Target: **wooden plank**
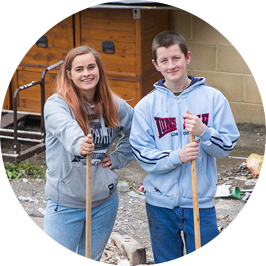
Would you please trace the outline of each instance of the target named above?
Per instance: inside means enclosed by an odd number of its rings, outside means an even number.
[[[34,100],[23,99],[18,101],[18,111],[23,111],[36,112],[36,113],[40,112],[41,101],[35,100]]]
[[[2,154],[3,161],[6,162],[17,163],[26,159],[32,156],[36,153],[38,154],[39,153],[43,151],[45,151],[46,148],[44,143],[40,143],[40,144],[35,145],[32,147],[23,151],[22,151],[20,155],[16,154],[5,154],[7,153]]]
[[[112,76],[113,77],[108,77],[109,84],[112,90],[125,100],[130,105],[133,107],[136,105],[140,98],[140,90],[142,81],[141,78],[135,78],[131,80],[122,80],[118,77]],[[127,77],[126,77],[124,78],[129,78]]]
[[[79,13],[74,14],[74,21],[75,21],[74,25],[75,35],[74,34],[75,45],[76,47],[81,45],[81,24],[80,20],[81,16],[81,12],[77,12]]]
[[[11,89],[10,85],[9,85],[6,92],[3,104],[2,109],[11,109],[12,103]]]
[[[143,11],[142,17],[146,19],[148,19],[152,16],[156,16],[156,15],[161,13],[162,11],[163,10],[155,9],[143,9],[142,13]]]
[[[1,118],[1,128],[6,128],[10,126],[14,123],[14,117],[13,113],[8,113],[4,115]],[[17,113],[17,121],[19,121],[23,119],[28,115],[24,114]]]
[[[156,71],[146,76],[143,80],[143,82],[141,94],[141,98],[143,97],[154,89],[154,88],[153,84],[159,80],[163,78],[163,77],[160,72]]]
[[[102,29],[120,31],[135,31],[135,21],[131,20],[123,20],[113,19],[103,17],[101,18],[85,17],[81,17],[81,28],[98,29]]]
[[[110,63],[120,65],[135,66],[136,62],[136,55],[132,54],[124,54],[120,53],[110,54],[106,54],[102,52],[99,52],[99,54],[104,63]]]
[[[112,87],[112,90],[125,100],[131,101],[136,99],[136,91],[138,90],[134,89],[127,89],[119,87]]]
[[[129,77],[133,78],[136,77],[136,60],[142,60],[136,58],[136,53],[137,51],[135,26],[136,20],[133,19],[133,14],[132,10],[87,9],[82,11],[81,12],[81,36],[82,44],[86,44],[95,49],[99,54],[103,63],[106,72],[108,76],[115,76],[124,78]],[[115,54],[106,54],[102,52],[102,41],[113,41],[115,46]]]
[[[71,16],[67,19],[68,35],[67,34],[68,39],[68,50],[70,50],[70,49],[74,48],[74,24],[73,26],[74,22],[74,18],[75,17]]]
[[[15,74],[12,79],[12,96],[16,89],[35,80],[40,80],[43,70],[47,67],[64,59],[69,50],[74,47],[73,32],[73,17],[70,16],[57,24],[44,34],[48,37],[48,48],[43,48],[39,47],[35,44],[30,49],[21,62]],[[21,91],[18,96],[18,110],[38,113],[40,112],[41,104],[40,86],[38,85],[24,91]],[[55,92],[54,88],[55,86],[55,79],[59,69],[49,71],[46,75],[45,80],[46,91],[45,96],[46,100],[51,94]]]
[[[107,75],[114,75],[118,77],[120,76],[125,78],[128,77],[136,77],[136,66],[128,66],[122,65],[118,66],[118,65],[107,64],[103,64],[104,67]]]
[[[94,29],[82,28],[81,31],[81,38],[89,38],[95,40],[107,41],[105,40],[116,42],[123,42],[134,43],[135,41],[135,34],[134,32],[126,31],[119,31],[100,29]]]
[[[17,137],[25,138],[29,138],[37,140],[39,140],[43,139],[43,135],[42,137],[41,132],[25,131],[21,130],[17,130]],[[0,131],[0,135],[5,137],[10,136],[14,138],[14,130],[12,129],[7,129],[1,128]]]
[[[113,9],[95,8],[89,8],[81,11],[81,16],[85,17],[100,18],[108,18],[120,20],[129,19],[129,20],[132,19],[133,21],[133,13],[132,9]]]
[[[140,19],[136,19],[135,22],[136,41],[136,74],[139,78],[142,74],[142,24]],[[141,16],[143,14],[142,10],[141,12]]]
[[[33,81],[41,80],[41,73],[39,72],[23,70],[22,71],[18,71],[18,87],[29,83]],[[55,73],[46,72],[45,81],[46,89],[47,89],[56,85],[57,84],[55,84],[58,71]],[[31,88],[29,89],[36,88],[40,89],[40,85],[37,85]]]
[[[170,15],[169,11],[165,10],[161,10],[161,12],[155,13],[154,14],[154,15],[148,17],[144,17],[143,20],[143,29],[144,31],[148,30],[155,25],[156,25],[163,21],[169,21],[169,15]]]
[[[47,47],[40,47],[36,45],[33,45],[30,49],[27,54],[31,54],[36,53],[41,54],[48,53],[52,53],[54,48],[55,49],[59,50],[62,49],[70,49],[68,48],[73,46],[69,46],[69,41],[67,37],[60,35],[56,36],[47,36]]]
[[[161,32],[167,30],[169,30],[169,20],[165,20],[163,21],[159,21],[161,22],[154,25],[154,26],[147,30],[144,30],[143,32],[143,36],[144,42],[148,40],[149,40],[153,41],[154,37]]]
[[[152,55],[151,51],[144,53],[143,56],[143,75],[145,75],[152,70],[155,70],[155,68],[153,64],[152,63]]]
[[[23,61],[24,62],[35,64],[41,64],[48,66],[56,63],[64,59],[67,54],[69,50],[68,48],[49,47],[47,48],[42,48],[43,50],[36,49],[35,51],[30,51],[24,56]]]
[[[37,113],[29,112],[19,111],[18,113],[22,115],[26,115],[29,119],[40,120],[41,118],[41,113]],[[2,110],[2,115],[4,115],[8,113],[14,114],[12,113],[15,111],[11,110]]]
[[[21,63],[17,68],[18,71],[26,71],[39,73],[38,74],[39,80],[41,77],[42,73],[47,67],[47,65],[38,65],[26,63]],[[53,69],[49,71],[46,75],[46,76],[52,74],[57,75],[58,71],[59,71],[60,67],[59,68]]]
[[[134,43],[118,42],[114,42],[115,48],[115,53],[126,54],[135,54],[136,52],[136,44]],[[102,42],[105,40],[98,40],[86,38],[82,38],[81,41],[82,44],[86,44],[97,51],[100,52],[102,51]]]
[[[128,81],[137,82],[135,83],[141,82],[141,79],[143,78],[139,77],[136,77],[136,74],[134,77],[126,75],[122,76],[124,75],[115,75],[107,74],[107,76],[108,80],[113,79],[123,81]]]
[[[128,89],[137,89],[140,87],[136,84],[141,81],[139,81],[135,79],[131,81],[118,79],[110,78],[109,77],[108,81],[111,88],[114,87],[118,87]]]
[[[21,111],[35,112],[40,113],[41,111],[41,94],[40,85],[37,85],[32,87],[25,90],[19,92],[18,99],[18,110]],[[41,78],[41,73],[37,71],[27,71],[27,69],[25,70],[19,70],[17,75],[18,77],[18,87],[29,83],[33,81],[34,80],[40,80]],[[55,72],[51,73],[47,72],[45,80],[45,99],[46,99],[50,96],[55,92],[56,92],[56,79],[57,73]]]
[[[64,59],[69,50],[74,47],[73,32],[73,20],[72,16],[70,16],[53,27],[48,31],[44,34],[48,39],[48,46],[45,48],[36,46],[36,43],[32,46],[22,60],[21,63],[35,64],[37,68],[39,64],[48,66],[58,62]]]
[[[17,70],[15,71],[10,84],[11,94],[11,108],[9,109],[13,109],[13,96],[15,91],[18,87],[18,72]]]

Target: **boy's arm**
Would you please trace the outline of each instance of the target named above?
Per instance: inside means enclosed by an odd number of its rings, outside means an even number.
[[[193,129],[190,122],[186,130],[188,131],[193,135],[197,136],[200,140],[200,143],[203,148],[208,154],[217,158],[221,157],[228,156],[232,150],[233,150],[240,135],[239,133],[232,114],[228,101],[225,98],[221,107],[217,111],[214,115],[213,123],[213,127],[206,127],[205,124],[203,129],[198,125]],[[202,130],[198,131],[199,127]]]
[[[153,135],[153,131],[149,122],[145,121],[144,114],[141,114],[135,109],[133,117],[131,130],[130,137],[130,142],[131,146],[134,156],[142,168],[148,172],[165,173],[170,171],[182,164],[179,157],[179,150],[175,151],[169,150],[161,150],[157,149],[155,139]]]

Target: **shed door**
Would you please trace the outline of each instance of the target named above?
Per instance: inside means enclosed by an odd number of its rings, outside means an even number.
[[[43,35],[47,39],[47,43],[42,42],[41,44],[34,44],[27,53],[21,62],[14,75],[11,81],[11,85],[10,87],[12,96],[11,98],[10,109],[13,109],[13,95],[16,89],[33,81],[41,80],[41,75],[44,69],[51,65],[56,63],[64,59],[70,49],[74,48],[73,21],[73,16],[70,16],[57,24]],[[18,110],[21,111],[40,113],[41,105],[40,86],[38,85],[19,93],[18,102]],[[45,85],[45,93],[46,99],[54,92],[55,82],[55,78],[58,70],[52,70],[46,74]]]

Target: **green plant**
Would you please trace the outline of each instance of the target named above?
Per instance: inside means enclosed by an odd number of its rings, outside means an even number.
[[[41,178],[45,178],[45,168],[46,167],[42,166],[40,168],[28,162],[22,162],[18,163],[14,163],[16,164],[10,163],[4,163],[5,170],[8,178],[9,180],[14,179],[18,179],[22,177]]]

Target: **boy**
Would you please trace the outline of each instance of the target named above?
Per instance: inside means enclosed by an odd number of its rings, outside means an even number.
[[[131,130],[130,141],[134,155],[139,163],[148,173],[144,180],[143,184],[146,191],[146,208],[155,263],[161,263],[181,257],[183,253],[183,244],[180,233],[183,230],[187,254],[195,250],[192,191],[191,182],[191,170],[190,161],[196,159],[197,165],[198,195],[200,219],[201,241],[202,246],[210,241],[218,235],[216,215],[214,204],[214,197],[216,192],[217,174],[215,158],[226,156],[233,150],[239,137],[239,133],[234,120],[228,101],[220,91],[205,84],[205,79],[187,76],[186,66],[191,62],[191,54],[188,50],[184,38],[180,35],[172,31],[165,31],[156,36],[152,45],[153,63],[155,67],[165,78],[154,84],[155,89],[141,100],[135,107]],[[195,142],[189,144],[189,132],[196,138]]]

